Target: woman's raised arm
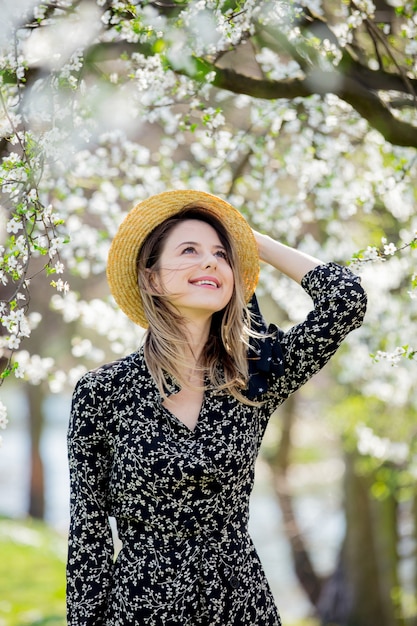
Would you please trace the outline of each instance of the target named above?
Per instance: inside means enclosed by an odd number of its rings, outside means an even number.
[[[259,254],[261,261],[267,263],[297,282],[301,283],[302,278],[311,270],[324,263],[322,261],[281,243],[266,235],[253,231],[258,246]]]

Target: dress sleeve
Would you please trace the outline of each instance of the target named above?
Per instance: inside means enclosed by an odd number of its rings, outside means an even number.
[[[114,550],[111,528],[109,524],[106,497],[110,457],[103,414],[103,393],[97,380],[92,372],[82,378],[77,385],[73,396],[68,435],[68,447],[70,478],[70,523],[67,568],[67,614],[68,626],[105,626],[105,605]]]
[[[313,300],[314,308],[307,316],[305,320],[285,332],[273,325],[267,327],[254,302],[256,326],[265,337],[253,340],[249,354],[249,370],[250,378],[248,395],[252,399],[271,402],[272,409],[299,388],[326,364],[349,333],[361,325],[366,311],[367,297],[360,283],[360,279],[347,268],[333,263],[317,266],[303,277],[301,285]]]

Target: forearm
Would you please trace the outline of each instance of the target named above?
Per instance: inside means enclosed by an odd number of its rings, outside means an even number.
[[[70,522],[67,565],[67,626],[105,626],[105,613],[114,553],[113,537],[109,522],[107,496],[112,458],[108,448],[108,440],[110,436],[106,405],[106,393],[110,395],[108,386],[102,385],[97,373],[91,372],[80,379],[73,394],[68,433],[68,452],[70,487]]]
[[[300,283],[305,274],[319,265],[323,263],[322,261],[274,240],[269,236],[253,231],[258,245],[259,254],[261,261],[267,263],[292,279]]]

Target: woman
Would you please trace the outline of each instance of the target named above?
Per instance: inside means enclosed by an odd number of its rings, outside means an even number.
[[[68,561],[67,596],[68,626],[146,626],[278,626],[281,621],[258,557],[248,533],[248,509],[257,454],[270,414],[290,395],[326,364],[346,335],[362,323],[367,300],[356,276],[334,263],[326,264],[253,231],[238,211],[222,200],[207,193],[188,190],[161,193],[137,205],[125,218],[111,246],[107,274],[113,297],[125,313],[136,323],[148,329],[143,346],[133,354],[86,374],[79,382],[74,393],[68,439],[71,482],[71,520]],[[285,333],[272,325],[267,330],[258,310],[254,294],[259,272],[259,258],[300,283],[313,299],[314,309],[303,322]],[[115,562],[108,516],[116,517],[118,534],[123,546]]]

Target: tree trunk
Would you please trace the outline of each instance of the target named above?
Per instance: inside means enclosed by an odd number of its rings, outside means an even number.
[[[310,601],[314,607],[320,595],[323,581],[315,571],[294,511],[293,502],[286,474],[290,462],[291,442],[291,433],[295,414],[296,400],[295,396],[291,396],[280,409],[280,417],[282,426],[280,443],[274,456],[267,459],[273,478],[273,487],[279,503],[283,518],[285,532],[289,542],[294,565],[295,572],[300,583]]]
[[[345,485],[345,498],[346,532],[337,569],[325,586],[317,608],[323,626],[337,625],[342,626],[402,626],[404,622],[402,616],[396,614],[391,592],[399,585],[397,569],[398,564],[397,549],[398,532],[397,527],[397,504],[393,496],[389,496],[382,500],[376,500],[372,495],[370,489],[373,478],[359,475],[355,472],[355,456],[347,455],[346,460]]]
[[[412,596],[409,600],[408,604],[411,605],[407,612],[408,613],[406,622],[407,626],[417,626],[417,494],[416,492],[412,504],[412,528],[414,548],[413,557],[413,562],[414,568],[412,576],[412,582],[413,590],[408,592]]]
[[[399,606],[397,612],[393,598],[393,592],[399,588],[400,583],[398,573],[398,552],[397,548],[399,539],[398,524],[398,501],[391,495],[379,501],[370,495],[370,511],[373,528],[375,555],[377,567],[381,607],[384,615],[384,626],[403,626],[404,622]]]
[[[44,393],[41,385],[32,385],[28,384],[26,387],[28,400],[29,414],[30,442],[30,466],[29,493],[28,514],[33,517],[39,519],[44,519],[45,513],[44,468],[41,453],[41,439],[43,427],[43,405]]]

